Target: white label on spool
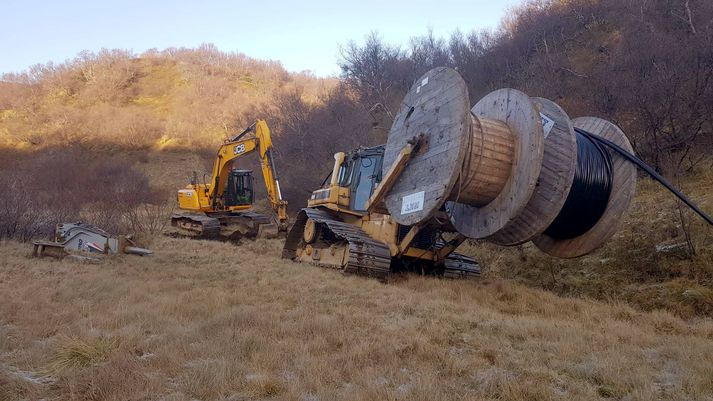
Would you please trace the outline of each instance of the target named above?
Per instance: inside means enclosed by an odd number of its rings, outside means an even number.
[[[410,195],[404,196],[402,202],[401,214],[404,215],[416,212],[423,210],[425,192],[421,191]]]
[[[421,88],[427,84],[428,84],[429,80],[429,78],[427,77],[423,79],[420,84],[416,89],[416,92],[417,94],[420,93]]]
[[[550,132],[553,128],[555,124],[554,120],[553,120],[547,116],[541,113],[540,112],[542,126],[543,126],[544,135],[545,139],[549,134]]]

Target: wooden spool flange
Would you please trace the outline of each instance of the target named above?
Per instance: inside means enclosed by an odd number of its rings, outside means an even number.
[[[577,157],[577,148],[575,132],[570,118],[560,106],[550,100],[542,98],[532,98],[541,115],[545,141],[544,156],[542,160],[542,167],[535,191],[523,211],[500,231],[489,238],[489,241],[506,246],[518,245],[531,240],[546,230],[556,218],[564,205],[572,185],[576,168]]]
[[[496,198],[484,205],[461,203],[460,198],[451,200],[445,205],[451,221],[458,232],[470,238],[483,239],[499,233],[523,211],[533,195],[540,175],[544,151],[544,137],[542,120],[535,105],[527,95],[514,89],[500,89],[489,94],[480,100],[471,110],[474,117],[483,120],[494,120],[506,124],[514,138],[515,150],[507,181]]]
[[[383,170],[385,175],[404,147],[415,138],[422,136],[420,146],[384,200],[391,216],[401,225],[414,225],[430,219],[440,209],[449,197],[459,176],[468,147],[471,131],[471,123],[467,88],[465,83],[457,72],[448,68],[440,67],[429,71],[415,83],[405,97],[389,133],[384,155]]]
[[[587,232],[575,238],[564,240],[555,239],[545,234],[536,237],[533,241],[538,248],[549,255],[565,258],[572,258],[582,256],[591,252],[603,245],[616,231],[635,193],[636,179],[636,168],[622,157],[618,157],[612,154],[612,185],[611,194],[605,211],[597,223]],[[633,150],[627,138],[620,128],[608,121],[594,117],[581,117],[571,121],[575,127],[609,140],[633,154]]]

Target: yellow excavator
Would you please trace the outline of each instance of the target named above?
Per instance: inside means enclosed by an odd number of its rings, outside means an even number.
[[[466,239],[446,223],[449,219],[445,214],[427,225],[404,226],[397,223],[385,208],[383,198],[420,144],[415,143],[404,148],[388,172],[382,178],[382,168],[385,145],[336,153],[333,170],[320,189],[313,192],[308,202],[308,206],[299,213],[287,237],[283,250],[282,258],[339,269],[349,273],[384,279],[394,272],[408,271],[451,278],[474,278],[480,276],[480,265],[472,258],[452,252]]]
[[[184,236],[212,239],[220,239],[236,241],[245,238],[249,239],[278,237],[280,232],[286,232],[288,224],[287,201],[283,199],[272,153],[273,146],[269,127],[264,120],[258,120],[240,134],[226,140],[217,152],[209,182],[198,183],[195,171],[191,184],[178,191],[177,197],[180,211],[173,214],[171,218],[171,225],[177,230],[176,234]],[[274,214],[270,216],[253,211],[254,195],[254,180],[251,170],[233,169],[233,161],[257,150],[268,198]]]

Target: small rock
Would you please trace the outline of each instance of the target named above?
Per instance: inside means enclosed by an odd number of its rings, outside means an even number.
[[[683,242],[684,243],[666,244],[660,244],[655,247],[657,253],[673,256],[685,259],[689,257],[689,248],[687,243]]]

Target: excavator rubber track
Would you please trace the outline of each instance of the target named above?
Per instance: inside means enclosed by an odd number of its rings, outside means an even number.
[[[354,274],[385,280],[391,275],[391,256],[388,246],[384,243],[373,239],[366,233],[354,225],[342,222],[334,215],[325,210],[312,208],[304,208],[298,215],[296,221],[288,235],[283,250],[282,258],[294,260],[298,257],[298,248],[305,245],[302,236],[307,219],[311,219],[328,231],[330,235],[347,243],[349,248],[348,257],[341,267],[345,273]]]
[[[176,235],[200,239],[217,239],[231,241],[238,241],[244,238],[250,239],[263,238],[276,238],[279,234],[278,226],[270,216],[252,212],[238,212],[208,215],[204,214],[183,212],[184,213],[174,213],[171,217],[171,225],[180,230]]]

